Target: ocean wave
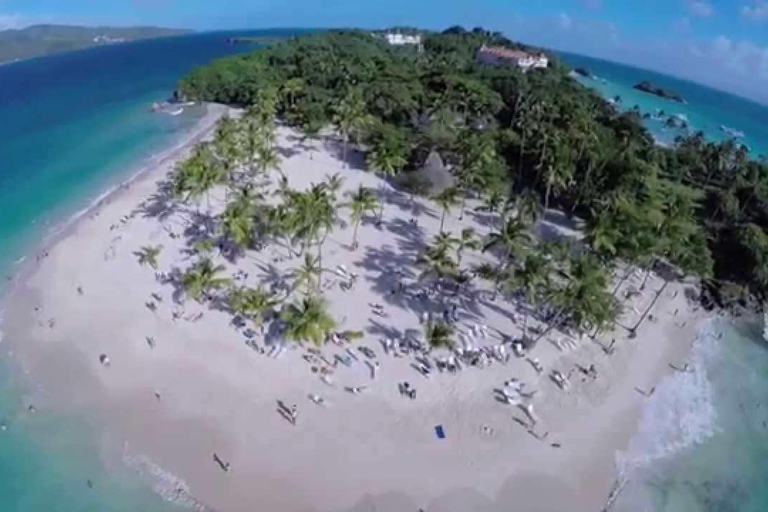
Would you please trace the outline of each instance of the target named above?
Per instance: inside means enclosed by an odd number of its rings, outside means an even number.
[[[165,501],[196,512],[215,512],[215,510],[205,505],[192,496],[190,487],[185,481],[160,466],[144,455],[133,456],[125,454],[123,460],[127,467],[150,481],[153,491]]]
[[[689,363],[692,373],[677,372],[664,378],[656,388],[656,392],[645,407],[636,433],[625,452],[617,453],[616,460],[620,473],[647,466],[656,461],[673,455],[688,448],[702,443],[714,435],[718,430],[713,388],[707,374],[708,362],[712,361],[720,347],[721,341],[717,337],[719,330],[717,322],[710,320],[702,325],[690,352]]]

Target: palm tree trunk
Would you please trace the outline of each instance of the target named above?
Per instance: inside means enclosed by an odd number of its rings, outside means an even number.
[[[645,288],[648,280],[651,274],[653,268],[656,262],[655,259],[649,266],[646,272],[646,274],[640,288],[640,291],[644,291]]]
[[[527,336],[527,323],[529,314],[527,308],[524,315],[523,330],[523,338],[525,339]]]
[[[655,305],[658,300],[665,290],[669,283],[669,281],[665,280],[664,284],[661,288],[656,294],[653,300],[649,306],[643,313],[643,314],[636,324],[630,329],[630,335],[634,337],[638,328],[639,328]]]
[[[385,182],[380,183],[380,204],[379,213],[378,218],[379,216],[379,222],[383,222],[383,216],[385,204]]]
[[[465,212],[466,202],[466,195],[462,195],[461,211],[460,214],[459,219],[460,221],[463,220]]]
[[[537,343],[546,336],[558,325],[559,325],[560,321],[564,315],[563,311],[557,313],[553,319],[548,325],[546,329],[536,338],[535,343]]]
[[[440,228],[439,230],[442,234],[444,227],[444,223],[447,212],[448,211],[444,209],[441,217]]]
[[[345,166],[348,167],[347,156],[347,149],[349,136],[346,132],[344,135],[343,146],[342,158]]]
[[[543,209],[542,219],[546,214],[546,213],[549,208],[549,201],[551,193],[552,181],[552,179],[548,179],[545,194],[544,211]]]
[[[355,250],[357,247],[358,227],[359,229],[360,220],[357,220],[354,225],[353,236],[352,246],[352,250]]]
[[[499,286],[501,282],[502,276],[509,263],[509,259],[511,256],[512,251],[511,247],[508,247],[505,258],[501,261],[497,270],[497,273],[494,285],[494,289],[493,300],[497,300],[496,299],[498,295]]]

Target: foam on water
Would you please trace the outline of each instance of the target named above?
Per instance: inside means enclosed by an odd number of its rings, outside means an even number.
[[[656,388],[654,395],[649,399],[644,411],[636,434],[631,441],[626,452],[617,454],[617,466],[624,472],[647,465],[657,460],[673,455],[694,445],[702,443],[715,434],[717,430],[717,414],[714,404],[713,388],[708,378],[708,364],[716,355],[722,340],[716,338],[716,327],[713,321],[707,321],[700,328],[689,357],[690,373],[676,372],[664,378]]]
[[[201,503],[192,496],[190,487],[185,481],[155,463],[148,457],[144,455],[129,455],[125,453],[123,457],[124,464],[142,477],[149,480],[154,492],[165,501],[196,512],[214,512],[214,510]]]

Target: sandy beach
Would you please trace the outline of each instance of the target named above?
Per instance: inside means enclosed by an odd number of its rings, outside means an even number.
[[[456,374],[433,371],[428,379],[415,370],[413,357],[395,357],[383,349],[382,340],[418,336],[422,312],[439,316],[446,306],[437,299],[422,301],[396,290],[399,280],[417,289],[416,255],[440,230],[440,209],[428,200],[411,198],[388,187],[382,227],[367,219],[359,229],[359,249],[351,251],[352,225],[334,230],[324,247],[323,268],[335,269],[340,265],[360,275],[354,290],[341,289],[342,277],[330,271],[323,273],[324,295],[341,330],[364,330],[364,339],[342,347],[329,343],[318,356],[292,343],[274,352],[259,332],[254,339],[261,352],[247,345],[243,331],[232,324],[232,314],[191,300],[179,301],[174,285],[158,282],[155,270],[138,264],[135,252],[145,245],[163,245],[157,272],[185,271],[194,262],[182,234],[189,226],[196,208],[171,208],[161,186],[174,166],[199,139],[212,136],[213,122],[226,109],[214,105],[186,144],[101,201],[28,262],[3,301],[5,336],[22,368],[41,392],[28,398],[42,415],[48,407],[87,412],[97,418],[104,458],[111,463],[127,462],[150,474],[162,470],[180,479],[155,482],[165,496],[202,510],[241,512],[257,510],[340,512],[587,511],[601,510],[617,477],[616,457],[635,432],[646,396],[673,365],[683,366],[703,314],[685,299],[685,284],[670,283],[634,339],[622,328],[599,336],[604,347],[616,339],[612,356],[587,337],[559,348],[544,338],[532,352],[545,369],[539,374],[525,358],[512,357],[508,363],[495,362],[486,368],[466,367]],[[363,185],[379,192],[382,181],[373,174],[341,162],[332,140],[309,142],[282,126],[277,133],[283,170],[292,188],[303,189],[337,172],[344,178],[343,192]],[[467,334],[475,324],[487,326],[488,336],[476,336],[477,346],[494,346],[521,335],[514,301],[491,300],[487,285],[478,282],[459,298],[457,329]],[[273,243],[232,263],[220,255],[216,259],[239,284],[271,284],[302,263]],[[539,420],[533,425],[520,408],[499,402],[494,391],[513,378],[523,381]],[[457,233],[467,226],[486,236],[492,228],[470,201],[463,220],[457,211],[448,214],[445,231]],[[627,306],[620,324],[632,325],[664,281],[653,275],[644,293]],[[337,364],[330,385],[316,371],[337,355],[351,358],[350,365]],[[567,392],[549,378],[552,369],[571,376]],[[279,411],[278,400],[299,411],[293,425]],[[416,400],[405,398],[397,390],[402,381],[417,389]],[[491,255],[473,251],[465,256],[467,262],[495,261]],[[225,192],[219,189],[210,200],[214,211],[221,211]],[[583,375],[576,367],[594,364],[597,378]],[[623,286],[637,288],[643,277],[639,272]],[[373,314],[370,304],[383,304],[383,315]],[[367,359],[359,346],[372,349],[376,359]],[[213,459],[214,454],[230,466],[226,472]],[[314,404],[309,395],[323,396],[325,405]],[[442,426],[446,438],[436,437],[436,426]],[[557,223],[547,222],[552,231],[564,231]],[[99,360],[102,353],[109,356],[108,368]],[[357,395],[347,387],[365,388]]]

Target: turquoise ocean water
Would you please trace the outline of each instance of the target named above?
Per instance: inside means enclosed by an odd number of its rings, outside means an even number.
[[[645,411],[640,426],[627,451],[617,456],[618,467],[624,468],[628,482],[611,511],[619,512],[768,512],[768,342],[763,340],[763,318],[734,320],[713,320],[701,326],[690,359],[696,373],[670,375],[658,386]],[[642,112],[664,111],[668,114],[682,114],[688,119],[692,131],[701,130],[711,140],[723,140],[727,137],[719,127],[724,125],[746,133],[743,141],[750,147],[755,158],[768,153],[768,108],[744,99],[661,74],[591,58],[565,53],[561,57],[573,67],[587,67],[598,78],[578,80],[609,98],[621,96],[623,110],[639,106]],[[634,90],[631,86],[643,80],[677,92],[687,100],[685,106]],[[680,132],[651,119],[644,122],[658,140],[670,144]]]
[[[88,205],[100,193],[136,172],[147,158],[172,144],[201,117],[202,111],[198,106],[177,117],[149,113],[152,102],[169,98],[178,79],[193,67],[217,58],[253,48],[228,44],[225,39],[231,35],[218,33],[180,37],[104,47],[0,66],[0,275],[5,276],[17,270],[16,262],[55,227]],[[84,418],[41,410],[34,414],[27,413],[28,397],[45,400],[9,356],[14,344],[24,340],[4,340],[0,346],[0,425],[6,428],[0,431],[0,512],[61,512],[160,511],[169,507],[133,472],[101,460],[92,423]],[[93,489],[87,486],[88,479],[94,480]],[[1,279],[0,292],[7,281]]]
[[[710,140],[725,140],[731,137],[720,128],[724,126],[743,132],[745,137],[739,140],[750,148],[753,158],[768,154],[768,107],[745,99],[670,76],[602,60],[568,53],[560,53],[561,58],[573,67],[586,67],[596,76],[592,79],[577,77],[581,83],[598,91],[606,98],[621,97],[621,109],[628,110],[637,105],[643,113],[653,114],[663,110],[668,115],[681,115],[688,121],[690,133],[701,130]],[[683,104],[664,99],[633,89],[634,85],[643,80],[680,94],[688,103]],[[644,122],[658,140],[670,145],[676,136],[685,133],[681,130],[669,128],[661,121],[650,119]]]
[[[177,79],[189,69],[217,57],[251,49],[225,43],[229,34],[205,34],[108,47],[0,66],[0,276],[14,272],[18,260],[55,226],[89,204],[100,192],[130,175],[150,155],[172,144],[199,117],[200,111],[172,117],[148,113],[151,102],[168,97]],[[723,340],[704,336],[693,357],[703,370],[686,382],[671,380],[659,387],[628,452],[621,458],[632,478],[615,509],[630,511],[768,510],[768,501],[762,479],[768,473],[766,423],[768,415],[768,371],[768,355],[757,324],[726,325]],[[40,392],[8,355],[14,345],[25,340],[4,340],[0,346],[0,424],[6,427],[0,431],[0,512],[166,511],[174,509],[155,494],[147,483],[122,466],[102,460],[90,419],[42,410],[32,416],[26,410],[29,395],[38,398]],[[610,96],[621,95],[628,109],[636,103],[650,111],[659,108],[686,115],[695,129],[703,129],[713,137],[721,136],[720,123],[744,131],[751,148],[768,148],[768,110],[728,95],[633,68],[567,55],[573,65],[586,65],[607,83],[597,82],[598,89]],[[689,105],[677,105],[632,91],[629,86],[644,78],[678,91],[689,100]],[[670,134],[651,126],[660,138]],[[85,484],[89,478],[95,481],[92,489]]]

